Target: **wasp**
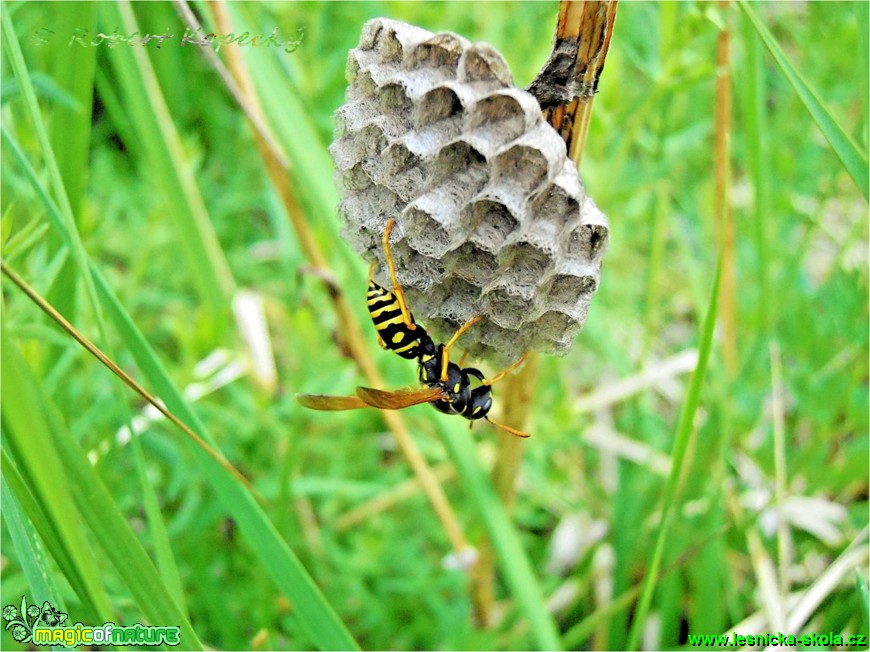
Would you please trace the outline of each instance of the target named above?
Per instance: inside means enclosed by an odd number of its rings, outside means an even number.
[[[367,295],[367,306],[382,348],[389,350],[406,359],[416,360],[418,367],[418,379],[425,386],[418,389],[381,390],[365,387],[357,387],[355,396],[343,396],[300,394],[296,396],[298,402],[309,409],[334,411],[372,407],[380,409],[400,409],[427,402],[442,413],[461,416],[471,421],[484,419],[499,429],[519,437],[528,437],[529,434],[494,421],[488,415],[492,405],[492,386],[525,361],[525,354],[514,364],[489,379],[477,368],[463,366],[450,361],[450,350],[464,333],[481,319],[479,315],[474,316],[462,325],[447,343],[435,344],[423,326],[416,322],[406,303],[403,290],[397,279],[395,263],[390,250],[389,238],[396,221],[389,219],[383,235],[383,246],[392,284],[391,291],[374,282],[373,274],[377,262],[370,267]]]

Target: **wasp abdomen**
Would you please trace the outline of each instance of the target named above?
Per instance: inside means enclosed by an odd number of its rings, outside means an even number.
[[[405,323],[399,302],[394,294],[374,282],[370,281],[367,294],[367,306],[374,325],[386,348],[407,359],[415,359],[419,357],[421,338],[427,336],[425,330],[414,322],[413,316],[409,312],[410,321],[414,326],[413,330]]]

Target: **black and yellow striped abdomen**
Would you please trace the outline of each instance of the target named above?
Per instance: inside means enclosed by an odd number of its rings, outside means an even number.
[[[419,356],[421,339],[428,336],[423,328],[414,322],[413,316],[409,312],[410,319],[415,328],[410,328],[405,324],[399,302],[394,294],[370,280],[367,295],[367,306],[374,325],[385,347],[406,359],[415,359]]]

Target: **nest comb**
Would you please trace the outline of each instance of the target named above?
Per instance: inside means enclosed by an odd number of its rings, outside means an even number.
[[[608,241],[608,221],[588,196],[559,134],[543,120],[537,99],[515,86],[503,57],[487,43],[472,43],[452,33],[435,34],[401,22],[380,18],[365,23],[359,45],[348,53],[349,84],[345,104],[336,112],[336,137],[330,149],[344,193],[339,209],[345,239],[366,259],[379,261],[376,280],[389,289],[390,283],[381,240],[388,218],[396,219],[390,243],[410,309],[436,340],[446,341],[459,325],[477,313],[484,318],[463,336],[460,345],[476,357],[487,357],[502,364],[515,360],[525,350],[565,354],[585,320],[591,297],[598,287],[601,258]]]

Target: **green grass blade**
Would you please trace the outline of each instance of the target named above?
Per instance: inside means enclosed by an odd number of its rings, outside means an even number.
[[[855,53],[856,59],[855,69],[866,74],[857,74],[858,88],[857,97],[861,98],[861,110],[860,114],[863,118],[860,127],[859,136],[860,142],[867,142],[868,136],[868,120],[870,120],[870,85],[870,77],[866,73],[870,68],[870,29],[870,3],[860,2],[853,5],[858,17],[858,46]]]
[[[175,560],[165,522],[161,512],[156,491],[149,479],[147,473],[146,459],[138,435],[132,434],[131,443],[137,475],[143,498],[143,505],[147,520],[156,559],[156,564],[167,591],[183,613],[187,616],[187,610],[182,581]],[[132,419],[127,419],[127,425],[132,433]]]
[[[117,74],[125,109],[165,206],[167,218],[178,232],[178,242],[188,269],[211,316],[219,324],[228,318],[230,299],[235,289],[235,281],[209,218],[203,199],[184,153],[183,146],[145,48],[125,48],[108,49],[108,56]],[[127,34],[140,31],[130,5],[126,2],[101,5],[101,15],[106,26],[122,25]]]
[[[671,456],[672,463],[662,500],[661,518],[652,559],[647,570],[639,603],[634,618],[629,638],[628,649],[637,649],[658,578],[666,541],[678,502],[678,490],[690,441],[694,432],[693,425],[705,374],[712,348],[717,315],[722,267],[721,257],[717,267],[701,335],[698,363],[692,374],[686,399],[682,407],[677,425],[675,439]]]
[[[292,172],[295,182],[294,186],[313,215],[332,215],[339,199],[332,180],[333,166],[325,145],[318,135],[309,113],[281,67],[278,54],[264,48],[252,48],[244,52],[257,93],[269,123],[292,163]],[[240,32],[249,31],[255,34],[260,28],[251,18],[251,8],[241,4],[231,3],[227,7],[233,20],[234,27]]]
[[[57,213],[68,234],[66,242],[70,247],[73,260],[85,278],[85,286],[93,307],[98,324],[102,323],[93,285],[87,277],[86,255],[81,240],[68,236],[77,234],[74,215],[64,184],[58,161],[54,156],[47,129],[42,117],[28,69],[24,60],[22,51],[16,37],[8,7],[5,3],[0,9],[0,18],[2,22],[3,44],[7,51],[13,72],[22,92],[25,107],[33,124],[37,139],[45,155],[45,161],[51,186],[59,209]],[[45,196],[50,195],[46,189],[41,189]]]
[[[301,563],[277,532],[265,513],[250,492],[218,462],[198,447],[190,443],[190,450],[201,463],[203,475],[210,483],[234,518],[275,583],[291,601],[303,627],[321,649],[358,649],[358,646]],[[148,382],[169,408],[211,445],[216,447],[214,439],[206,430],[189,404],[175,387],[156,355],[99,273],[94,271],[97,288],[108,314]]]
[[[97,48],[71,48],[65,56],[52,57],[49,63],[51,78],[57,81],[61,89],[71,100],[69,105],[55,103],[51,104],[50,127],[51,148],[74,216],[80,216],[86,188],[92,117],[94,78],[97,55]],[[78,279],[74,272],[75,261],[71,259],[66,261],[56,283],[46,298],[61,312],[70,317],[75,316],[78,293]],[[55,13],[53,29],[59,34],[72,34],[77,29],[86,29],[90,33],[95,32],[97,4],[77,2],[69,4],[69,10]],[[47,370],[62,353],[61,347],[52,347],[45,357]],[[65,404],[73,399],[63,398]]]
[[[333,262],[352,269],[359,270],[359,259],[352,255],[347,247],[334,248],[332,244],[340,238],[337,220],[325,218],[335,214],[339,197],[333,182],[334,167],[325,143],[318,132],[310,111],[306,106],[298,90],[291,82],[281,62],[281,54],[262,48],[250,48],[242,50],[259,101],[274,136],[289,159],[294,188],[308,217],[308,222],[322,240],[325,249],[334,249]],[[226,6],[234,28],[239,33],[264,31],[265,27],[257,22],[253,8],[240,3],[230,3]],[[207,16],[210,12],[205,8],[202,13]],[[196,3],[201,7],[206,8],[205,3]]]
[[[191,444],[191,448],[204,465],[204,476],[212,485],[245,534],[275,583],[294,604],[303,626],[321,649],[358,649],[357,645],[292,551],[281,538],[253,496],[222,466],[198,447]],[[215,441],[206,431],[185,399],[172,383],[157,357],[98,271],[92,266],[92,274],[103,305],[151,385],[166,403],[168,407],[213,446]],[[28,174],[56,227],[68,238],[56,206],[34,175]],[[15,143],[3,129],[4,140],[10,145]]]
[[[761,43],[755,37],[750,24],[745,21],[743,35],[746,51],[745,67],[740,79],[743,88],[744,114],[747,161],[750,170],[754,194],[753,209],[753,235],[757,264],[755,268],[758,285],[758,296],[756,310],[756,326],[766,334],[771,330],[771,315],[775,314],[774,297],[770,290],[770,254],[768,218],[771,214],[769,198],[771,183],[766,143],[767,123],[766,119],[764,67],[762,63]]]
[[[212,485],[245,534],[275,583],[294,604],[301,623],[321,649],[358,649],[357,645],[293,552],[281,538],[253,496],[223,467],[198,447],[191,444],[191,448],[204,465],[203,475]],[[193,428],[201,437],[214,446],[214,440],[206,431],[181,393],[173,384],[158,358],[97,269],[91,265],[91,271],[101,302],[155,393],[165,401],[167,407]],[[4,142],[12,151],[48,212],[53,224],[68,242],[70,238],[58,208],[45,189],[8,132],[0,126]]]
[[[4,390],[2,419],[4,428],[4,447],[10,451],[23,480],[51,526],[63,551],[56,560],[67,564],[63,569],[69,580],[92,617],[107,619],[112,613],[108,597],[98,579],[101,574],[82,530],[78,511],[68,503],[72,489],[65,469],[54,448],[49,426],[44,417],[42,406],[26,365],[7,336],[4,324],[0,331],[3,342],[3,354],[0,358],[0,382]]]
[[[867,157],[863,154],[831,115],[815,91],[791,63],[774,37],[761,21],[754,9],[745,0],[741,0],[739,5],[754,27],[783,74],[791,85],[797,95],[847,171],[861,191],[866,201],[870,199],[870,170]]]
[[[94,80],[98,48],[68,48],[68,56],[53,57],[50,62],[51,78],[58,81],[62,89],[74,100],[73,106],[53,105],[50,123],[52,148],[68,198],[74,214],[78,215],[81,204],[85,194],[91,130]],[[84,2],[70,3],[67,11],[58,12],[54,18],[52,28],[60,34],[73,34],[75,29],[87,29],[89,33],[95,32],[97,4]]]
[[[615,615],[629,608],[635,600],[639,592],[636,588],[632,588],[586,617],[566,631],[563,638],[567,649],[578,649],[590,637],[594,634],[599,625]]]
[[[488,476],[479,463],[477,453],[466,429],[439,427],[439,433],[487,530],[497,556],[499,567],[509,588],[521,611],[525,616],[539,648],[545,650],[560,650],[562,646],[553,616],[547,609],[544,595],[535,575],[530,561],[522,546],[516,531]]]
[[[31,83],[30,77],[8,15],[4,10],[2,27],[7,36],[7,46],[16,76],[21,87],[27,109],[39,136],[60,208],[50,212],[64,229],[54,235],[72,250],[73,256],[54,288],[63,298],[63,304],[69,316],[73,314],[76,278],[72,272],[78,269],[83,277],[87,296],[93,309],[102,341],[107,342],[101,311],[89,270],[85,249],[79,234],[72,205],[81,202],[82,168],[87,159],[92,84],[95,53],[84,58],[77,49],[70,58],[73,62],[71,83],[82,106],[79,113],[83,115],[65,119],[63,113],[56,113],[55,135],[61,134],[61,158],[55,155],[56,147],[52,147]],[[144,497],[145,507],[154,544],[161,570],[177,599],[182,599],[181,584],[154,489],[147,479],[144,457],[137,440],[132,446],[134,460]],[[132,418],[120,390],[116,387],[117,404],[129,423]],[[87,20],[94,24],[95,14],[93,7],[81,17],[78,13],[64,14],[68,18]],[[64,134],[63,130],[84,131],[85,138]],[[50,351],[47,359],[57,359],[57,351]],[[67,183],[71,183],[75,194],[70,198]],[[28,168],[27,174],[33,182],[35,174]],[[15,154],[20,161],[24,158],[16,147]],[[47,198],[49,193],[43,188],[40,195]],[[87,9],[79,5],[74,5],[80,9]]]
[[[8,529],[12,545],[16,552],[30,590],[30,596],[38,605],[47,600],[66,612],[65,603],[58,591],[48,566],[48,562],[35,528],[21,508],[6,480],[6,468],[4,464],[4,474],[0,479],[0,496],[3,506],[2,517]]]
[[[69,503],[70,495],[74,498],[80,516],[136,600],[140,608],[150,622],[156,625],[177,625],[181,627],[182,645],[186,648],[202,649],[202,645],[192,627],[165,588],[156,570],[97,473],[68,431],[53,414],[50,399],[41,392],[38,383],[4,327],[2,331],[3,361],[3,388],[8,388],[13,377],[18,391],[13,418],[9,431],[15,442],[15,449],[28,464],[28,470],[35,480],[44,482],[45,469],[54,469],[53,483],[66,477],[66,486],[54,489],[66,512],[72,514]],[[27,414],[47,414],[49,422],[42,421],[40,439],[29,438],[21,429],[20,417]],[[39,501],[45,503],[44,491],[40,490]],[[94,570],[92,578],[101,576]]]
[[[1,448],[3,482],[18,503],[20,509],[27,518],[29,524],[40,538],[57,565],[64,571],[66,578],[78,596],[87,596],[87,591],[83,588],[77,572],[78,566],[71,554],[57,523],[46,514],[41,504],[34,497],[10,456],[8,450]],[[85,609],[97,616],[93,606],[85,597],[83,601]],[[5,426],[3,432],[4,440],[8,443]]]
[[[855,574],[856,586],[860,599],[860,603],[862,607],[862,615],[863,613],[862,623],[865,633],[870,626],[870,600],[870,591],[868,591],[868,582],[859,569],[855,569]]]

